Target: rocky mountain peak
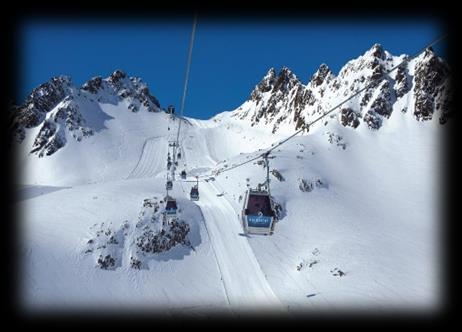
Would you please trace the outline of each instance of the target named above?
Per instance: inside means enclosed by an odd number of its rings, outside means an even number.
[[[274,67],[271,67],[266,74],[263,79],[263,80],[266,79],[271,79],[276,77],[276,71]]]
[[[27,102],[37,102],[39,107],[46,106],[41,103],[49,103],[53,100],[57,99],[62,98],[63,95],[68,94],[72,84],[70,76],[57,76],[52,78],[47,82],[40,85],[37,88],[33,89],[31,93],[27,99]]]
[[[93,94],[96,94],[102,87],[102,78],[101,76],[97,76],[92,78],[91,79],[82,85],[81,89],[85,91],[87,91]]]
[[[330,69],[326,64],[322,63],[316,72],[312,76],[310,80],[311,86],[316,87],[322,85],[326,79],[331,78],[333,75]]]
[[[414,77],[414,88],[415,100],[414,115],[417,120],[431,120],[435,111],[441,111],[439,122],[445,123],[451,112],[452,96],[453,94],[452,87],[448,78],[450,74],[449,67],[446,62],[437,56],[431,48],[428,48],[417,60]]]
[[[287,67],[283,67],[277,74],[272,67],[251,94],[251,98],[235,111],[233,116],[250,121],[252,126],[259,124],[272,127],[272,131],[276,132],[282,127],[295,129],[304,128],[313,119],[320,116],[324,112],[374,81],[376,84],[370,86],[356,97],[343,106],[337,119],[342,125],[354,128],[363,125],[375,130],[379,129],[392,114],[397,111],[403,113],[412,110],[414,117],[419,120],[431,120],[434,113],[438,111],[440,123],[444,123],[450,115],[450,106],[452,102],[452,91],[449,81],[449,68],[446,62],[439,58],[431,48],[418,57],[404,63],[391,74],[386,72],[409,57],[404,55],[394,56],[388,52],[379,44],[375,44],[362,55],[349,61],[340,71],[338,76],[334,75],[326,64],[321,64],[307,85],[303,85]],[[403,105],[403,101],[408,100],[408,105]],[[411,94],[410,98],[402,99]],[[326,119],[326,123],[332,120]]]
[[[280,92],[285,93],[292,89],[295,85],[300,83],[300,82],[296,76],[289,68],[284,66],[285,67],[282,67],[277,76],[276,81],[273,86],[273,92],[282,91]]]
[[[369,51],[372,56],[376,58],[384,60],[386,56],[385,57],[385,52],[381,44],[377,43],[373,45]]]
[[[122,79],[127,77],[127,74],[123,71],[119,69],[116,69],[109,77],[109,81],[113,83],[120,82],[118,81],[122,80]]]
[[[115,104],[122,102],[133,112],[137,112],[143,108],[150,112],[157,112],[161,109],[159,101],[151,94],[147,84],[137,77],[129,77],[124,71],[117,69],[109,77],[104,79],[100,76],[93,77],[79,88],[75,87],[69,76],[57,76],[35,88],[27,98],[24,104],[11,107],[10,123],[13,139],[20,143],[26,138],[26,129],[41,127],[35,138],[31,153],[35,153],[40,157],[50,155],[54,153],[66,144],[67,138],[72,137],[78,141],[85,137],[93,135],[93,128],[87,127],[84,115],[87,108],[100,109],[100,104],[108,103]]]

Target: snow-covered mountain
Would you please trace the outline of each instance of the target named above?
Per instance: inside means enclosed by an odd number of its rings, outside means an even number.
[[[65,76],[56,77],[34,89],[23,105],[14,108],[12,128],[14,137],[20,144],[25,138],[27,129],[41,127],[36,135],[30,152],[41,157],[51,155],[64,146],[69,136],[80,142],[85,137],[93,135],[94,131],[100,130],[104,126],[103,122],[106,118],[101,109],[100,104],[113,104],[124,103],[130,111],[135,112],[146,110],[150,112],[160,112],[160,105],[157,99],[151,95],[148,87],[140,78],[127,76],[124,72],[117,70],[105,80],[98,76],[91,79],[79,88],[73,85],[69,77]]]
[[[323,63],[305,86],[289,68],[283,67],[278,73],[272,67],[251,93],[249,99],[234,112],[233,117],[248,120],[254,126],[270,126],[274,134],[283,127],[287,132],[306,127],[310,122],[374,80],[385,74],[384,79],[378,84],[364,91],[357,97],[342,106],[337,116],[343,125],[355,128],[363,123],[372,129],[379,129],[393,112],[410,112],[419,120],[431,120],[435,113],[441,123],[446,122],[450,106],[450,91],[448,76],[449,70],[447,64],[429,48],[421,56],[406,63],[390,74],[385,73],[410,57],[405,55],[395,56],[384,50],[381,45],[375,44],[372,48],[356,59],[350,61],[342,68],[337,76]]]
[[[175,310],[194,315],[224,310],[229,313],[264,308],[284,313],[355,310],[436,310],[441,303],[439,216],[439,137],[446,129],[450,103],[447,65],[430,50],[347,104],[342,109],[272,152],[270,163],[272,196],[282,209],[273,236],[244,236],[240,219],[245,191],[263,181],[266,174],[259,160],[214,176],[218,171],[255,157],[364,85],[371,78],[394,66],[406,56],[395,57],[376,44],[362,56],[346,64],[337,77],[323,64],[306,86],[286,67],[280,71],[270,70],[243,105],[234,111],[221,113],[207,121],[166,114],[142,81],[116,70],[108,79],[94,78],[78,89],[65,77],[55,78],[35,89],[25,103],[13,110],[12,123],[21,173],[20,199],[16,208],[22,211],[21,256],[24,265],[22,302],[28,310],[59,310],[111,308],[152,309],[168,314]],[[178,175],[170,194],[177,198],[180,210],[178,222],[168,228],[163,224],[160,212],[164,207],[167,156],[169,141],[175,139],[179,121],[183,121],[180,142],[181,157],[177,171],[187,170],[188,179],[183,182]],[[197,175],[201,176],[199,201],[191,202],[188,195]]]

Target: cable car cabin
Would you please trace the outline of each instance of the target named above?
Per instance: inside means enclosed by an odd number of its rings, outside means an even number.
[[[165,211],[167,216],[175,216],[177,212],[177,206],[176,199],[172,198],[173,197],[168,197],[166,201]]]
[[[186,179],[186,173],[184,169],[181,173],[181,177],[182,179]]]
[[[200,200],[199,199],[199,191],[197,186],[195,186],[191,188],[190,195],[190,199],[194,201]]]
[[[167,109],[167,110],[169,114],[173,114],[175,113],[175,109],[173,105],[169,105]]]
[[[167,181],[166,185],[166,189],[169,190],[171,190],[173,187],[173,182],[169,180],[170,181]]]
[[[246,233],[259,234],[271,234],[272,232],[275,214],[272,205],[268,192],[255,190],[251,189],[247,191],[242,215],[243,226]]]
[[[181,159],[181,154],[180,151],[177,155],[177,159]]]

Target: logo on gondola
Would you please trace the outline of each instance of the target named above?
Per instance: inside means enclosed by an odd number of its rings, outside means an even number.
[[[248,218],[248,224],[249,226],[258,227],[269,227],[271,222],[271,218],[267,216],[263,215],[263,214],[261,211],[256,214],[258,215],[249,215]]]

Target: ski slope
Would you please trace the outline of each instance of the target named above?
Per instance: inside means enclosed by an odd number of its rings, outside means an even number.
[[[243,236],[240,215],[244,191],[264,181],[264,168],[254,163],[221,174],[213,181],[199,183],[200,201],[189,201],[189,192],[197,176],[208,178],[214,170],[252,158],[284,136],[253,128],[245,121],[235,119],[227,112],[208,120],[185,119],[180,136],[181,155],[171,196],[177,197],[182,217],[191,225],[193,249],[181,245],[150,260],[148,270],[133,270],[126,264],[129,256],[126,252],[122,266],[112,271],[103,271],[96,267],[94,258],[83,253],[93,225],[103,222],[117,228],[126,220],[135,223],[144,199],[164,196],[168,142],[173,140],[178,122],[163,114],[128,113],[121,107],[107,105],[101,108],[111,119],[105,122],[106,129],[85,141],[70,144],[48,159],[24,155],[29,169],[34,169],[20,188],[21,199],[16,206],[23,214],[21,251],[24,257],[23,302],[28,310],[143,308],[169,314],[180,311],[191,315],[206,315],[218,310],[234,314],[272,309],[281,312],[335,312],[349,309],[390,310],[416,309],[435,310],[440,300],[438,205],[438,157],[440,128],[436,122],[418,122],[409,114],[395,112],[377,133],[361,126],[356,129],[342,127],[335,122],[313,128],[308,135],[296,138],[274,152],[269,164],[284,176],[283,183],[271,176],[272,194],[284,210],[272,236]],[[325,185],[310,192],[302,192],[299,188],[300,179],[321,179]],[[329,140],[331,132],[341,136],[346,149]],[[185,182],[180,179],[179,174],[184,168],[189,176]],[[345,276],[335,275],[336,268],[343,271]]]
[[[143,148],[140,156],[138,162],[132,172],[128,175],[127,179],[136,178],[141,178],[154,177],[158,174],[165,170],[166,164],[165,157],[167,154],[168,148],[168,144],[167,140],[163,137],[151,137],[146,140],[143,146]]]
[[[212,245],[216,253],[228,299],[232,308],[247,309],[274,309],[281,305],[267,281],[243,232],[238,219],[233,210],[226,201],[226,200],[216,196],[219,193],[212,184],[205,184],[201,186],[202,199],[198,203],[204,216],[208,231],[212,240]]]
[[[234,210],[226,199],[217,196],[220,192],[212,182],[201,182],[200,184],[200,200],[196,202],[202,212],[207,232],[211,241],[211,247],[215,254],[230,310],[239,312],[256,310],[254,308],[279,310],[283,307],[269,285],[249,244]],[[180,186],[184,195],[189,198],[190,181],[194,184],[194,176],[206,174],[209,168],[201,164],[203,156],[210,156],[209,144],[203,144],[206,140],[201,132],[193,127],[183,127],[180,143],[182,154],[181,164],[188,166],[189,178],[185,181],[179,180],[175,183]],[[205,162],[214,160],[211,158],[205,158]]]

